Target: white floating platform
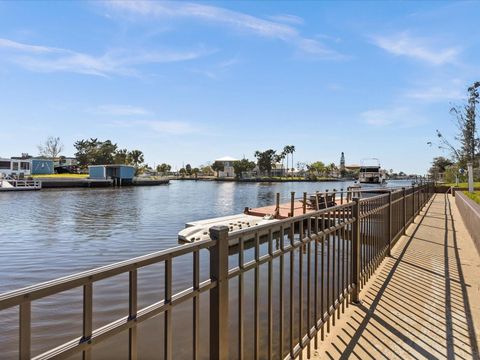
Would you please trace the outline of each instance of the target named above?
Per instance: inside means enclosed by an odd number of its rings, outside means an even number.
[[[243,214],[238,214],[236,215],[228,216],[196,221],[187,223],[185,228],[178,233],[178,240],[181,242],[188,243],[208,239],[210,238],[209,229],[214,226],[229,226],[229,233],[234,233],[237,231],[246,229],[265,224],[272,224],[279,221],[270,217],[261,217]],[[238,238],[231,240],[230,246],[236,245],[238,242]]]

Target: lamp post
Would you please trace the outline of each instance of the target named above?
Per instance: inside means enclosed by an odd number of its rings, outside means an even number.
[[[474,189],[473,182],[473,166],[472,162],[469,162],[468,164],[467,162],[468,180],[468,191],[471,193],[473,193]]]

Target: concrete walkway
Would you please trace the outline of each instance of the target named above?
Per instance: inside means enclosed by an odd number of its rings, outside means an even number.
[[[392,257],[386,259],[360,294],[361,302],[360,306],[351,306],[320,346],[313,359],[479,359],[480,336],[480,258],[451,197],[437,194],[416,219],[392,251]]]

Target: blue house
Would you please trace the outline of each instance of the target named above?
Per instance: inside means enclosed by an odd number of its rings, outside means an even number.
[[[37,159],[33,158],[32,160],[31,158],[31,174],[34,175],[44,175],[53,174],[54,172],[54,164],[53,160],[41,159]]]
[[[110,179],[117,181],[121,183],[131,183],[135,175],[135,167],[128,165],[90,165],[89,168],[89,179],[101,179],[103,180]]]

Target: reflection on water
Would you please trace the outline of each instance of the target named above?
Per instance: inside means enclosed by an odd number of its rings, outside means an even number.
[[[173,181],[170,185],[153,187],[128,187],[120,189],[92,189],[44,190],[37,192],[0,193],[1,254],[0,269],[0,293],[152,252],[177,246],[177,234],[186,222],[239,213],[247,206],[254,207],[275,203],[275,193],[281,193],[282,201],[288,202],[291,191],[296,191],[299,198],[304,191],[311,192],[345,188],[352,184],[347,182],[325,183],[278,183],[268,184],[192,181]],[[34,303],[32,316],[35,326],[32,332],[33,347],[37,353],[53,343],[58,345],[78,334],[81,316],[81,299],[77,290],[60,294],[62,306],[61,311],[69,314],[68,319],[59,316],[58,304],[60,300],[43,300]],[[123,314],[128,307],[126,282],[113,279],[95,287],[95,325],[104,324]],[[3,358],[16,358],[17,317],[16,308],[3,314],[0,330],[0,346]],[[161,298],[162,293],[161,282],[161,270],[149,269],[139,279],[139,303],[146,305]],[[191,285],[191,257],[183,257],[174,263],[174,284],[180,288]],[[158,321],[141,325],[145,329],[155,329],[159,326]],[[108,358],[108,351],[100,349],[98,353],[101,358]],[[191,319],[184,319],[188,327]],[[143,339],[146,344],[151,340]]]

